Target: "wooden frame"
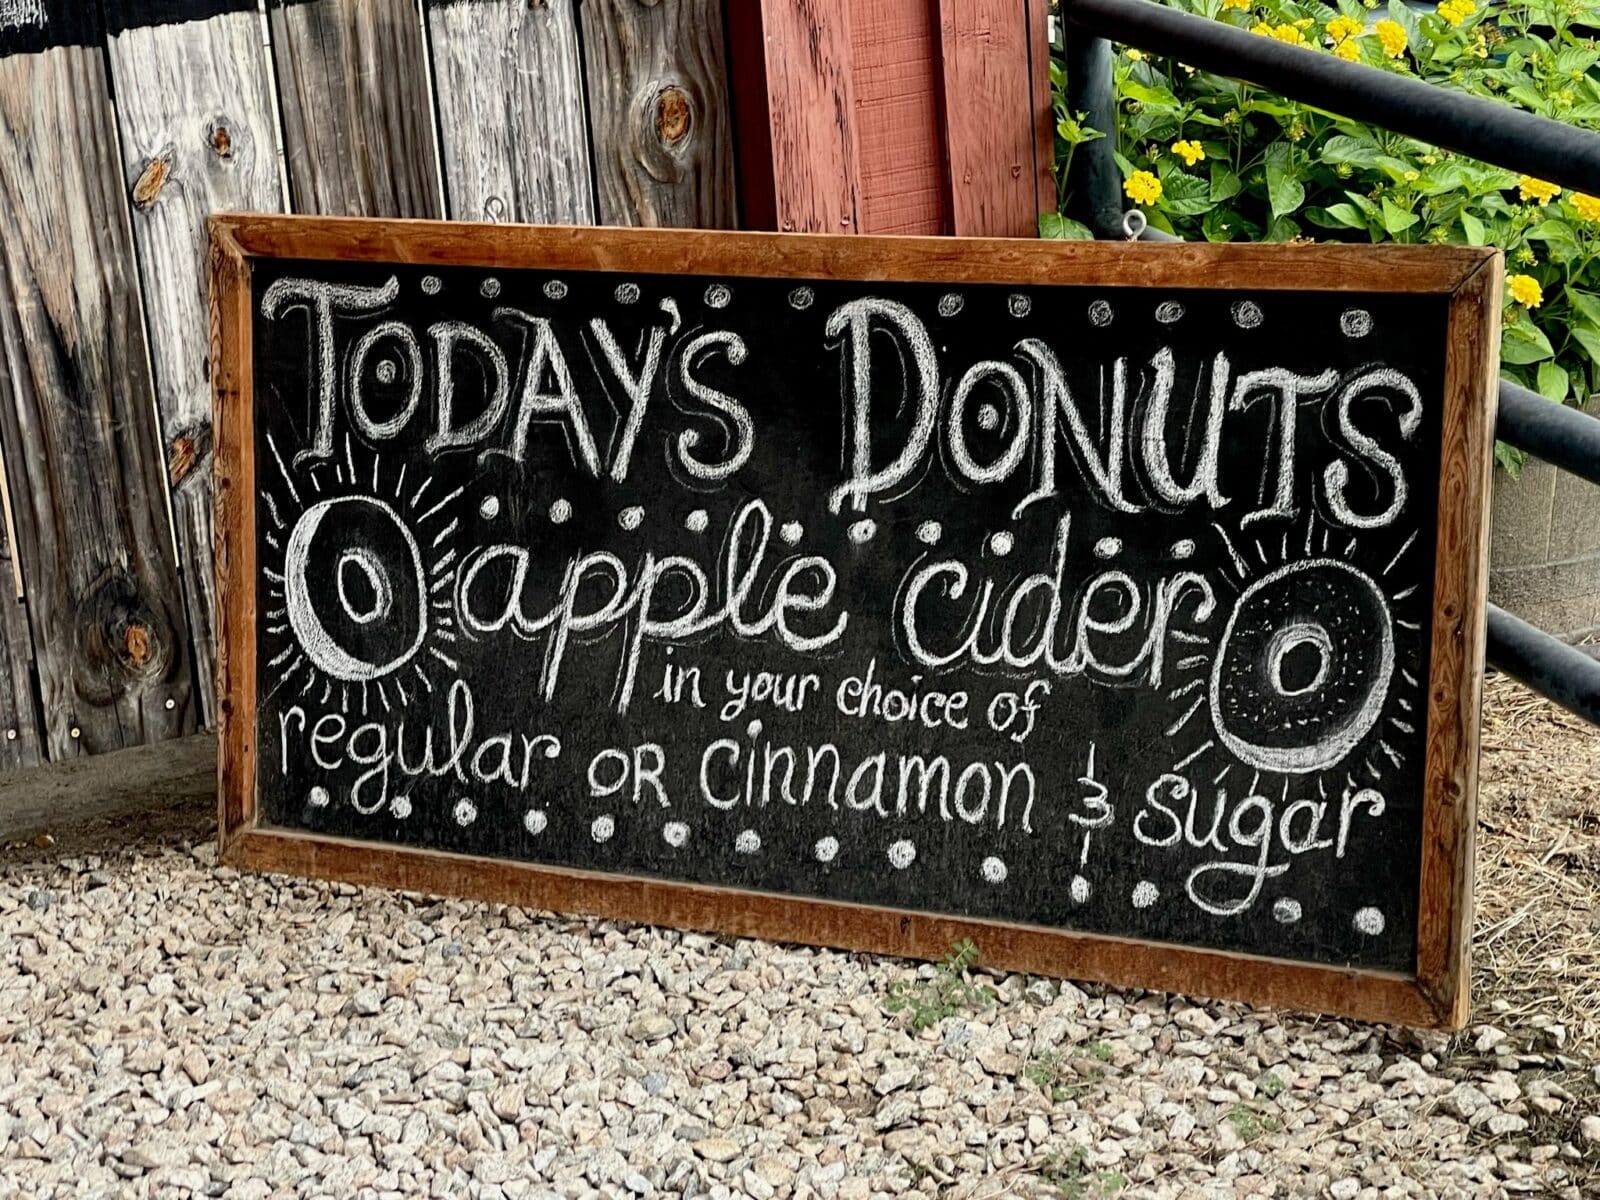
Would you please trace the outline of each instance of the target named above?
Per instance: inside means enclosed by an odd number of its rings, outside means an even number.
[[[211,217],[211,337],[216,436],[216,560],[218,573],[219,837],[223,861],[241,866],[743,935],[934,959],[962,936],[981,942],[988,962],[1011,968],[1426,1026],[1459,1027],[1467,1019],[1473,840],[1487,563],[1486,522],[1502,278],[1499,252],[1465,247],[1184,245],[726,233],[230,215]],[[984,282],[1196,286],[1431,294],[1449,297],[1431,661],[1428,695],[1417,963],[1413,974],[1359,970],[985,919],[963,918],[422,850],[260,827],[255,812],[256,568],[250,260],[271,257],[501,268],[620,269],[685,274]]]

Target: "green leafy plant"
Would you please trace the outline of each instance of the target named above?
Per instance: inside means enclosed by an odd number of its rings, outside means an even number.
[[[1233,1127],[1240,1140],[1247,1144],[1253,1142],[1265,1133],[1275,1133],[1281,1129],[1281,1123],[1278,1118],[1268,1113],[1264,1113],[1242,1102],[1234,1104],[1226,1115],[1226,1119]]]
[[[1075,1146],[1065,1152],[1053,1152],[1045,1158],[1039,1169],[1040,1179],[1066,1200],[1108,1200],[1122,1191],[1128,1183],[1127,1176],[1119,1172],[1089,1170],[1085,1164],[1086,1152],[1083,1146]]]
[[[1600,388],[1600,198],[1573,193],[1285,98],[1255,86],[1198,72],[1178,61],[1125,49],[1116,56],[1114,74],[1119,110],[1116,152],[1128,205],[1141,207],[1152,225],[1190,240],[1426,242],[1500,246],[1506,253],[1508,278],[1502,357],[1506,376],[1556,401],[1583,403]],[[1600,26],[1600,0],[1443,0],[1435,11],[1419,12],[1396,0],[1377,12],[1377,0],[1165,0],[1170,6],[1266,36],[1471,95],[1492,98],[1580,127],[1600,130],[1600,53],[1591,26]],[[1093,134],[1065,107],[1059,63],[1055,69],[1058,165]],[[1084,236],[1088,230],[1064,219],[1040,230],[1048,236]]]
[[[986,1006],[994,1002],[997,994],[989,985],[970,983],[965,974],[980,959],[980,950],[969,938],[953,945],[936,967],[930,979],[913,978],[896,982],[883,1002],[884,1011],[894,1014],[910,1012],[914,1029],[921,1030],[936,1025],[947,1017]]]
[[[1104,1077],[1104,1071],[1098,1069],[1084,1073],[1073,1068],[1068,1057],[1061,1052],[1052,1050],[1034,1056],[1025,1065],[1022,1073],[1024,1078],[1031,1082],[1054,1103],[1080,1099],[1094,1088]]]

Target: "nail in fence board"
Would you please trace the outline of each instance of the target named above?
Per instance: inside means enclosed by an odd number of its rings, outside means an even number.
[[[1498,254],[1469,248],[1147,246],[443,226],[217,217],[218,554],[224,589],[222,839],[230,862],[742,933],[934,957],[964,935],[1000,965],[1426,1024],[1464,1020],[1485,561],[1484,517],[1500,280]]]
[[[269,21],[293,211],[316,214],[430,218],[441,217],[441,187],[421,14],[415,0],[271,0]]]
[[[730,108],[726,76],[722,0],[668,0],[649,6],[634,0],[589,0],[581,10],[599,221],[604,224],[708,228],[732,228],[736,217]]]
[[[54,759],[164,739],[194,729],[190,641],[175,561],[149,368],[142,333],[126,204],[97,21],[75,0],[52,0],[15,11],[38,19],[0,25],[0,240],[9,286],[0,303],[10,308],[4,350],[11,387],[1,419],[18,557],[28,597],[48,754]]]
[[[282,207],[282,186],[275,145],[274,119],[258,10],[253,0],[126,0],[108,8],[107,51],[123,157],[122,170],[137,257],[185,600],[190,624],[202,722],[215,720],[210,666],[214,658],[215,595],[212,545],[210,388],[207,369],[206,216],[222,210],[273,211]]]
[[[576,0],[489,0],[426,0],[425,10],[431,48],[449,212],[452,217],[469,220],[589,223],[596,217],[585,107]]]

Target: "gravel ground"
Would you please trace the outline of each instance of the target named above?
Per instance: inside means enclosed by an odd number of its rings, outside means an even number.
[[[197,815],[132,848],[11,847],[0,866],[0,1196],[481,1197],[688,1195],[772,1197],[1157,1197],[1600,1196],[1600,1055],[1594,1018],[1600,901],[1599,738],[1506,683],[1492,688],[1486,742],[1477,1013],[1467,1033],[1452,1037],[974,970],[963,973],[884,960],[219,870]]]

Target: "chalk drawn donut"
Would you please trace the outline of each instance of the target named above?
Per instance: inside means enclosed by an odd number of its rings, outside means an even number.
[[[287,614],[293,634],[312,663],[335,679],[356,682],[375,680],[400,667],[417,652],[427,632],[427,590],[423,564],[415,537],[389,504],[366,495],[327,499],[308,508],[296,521],[285,550],[284,582]]]
[[[1342,560],[1319,558],[1287,564],[1256,581],[1240,596],[1221,639],[1210,677],[1210,711],[1219,739],[1237,758],[1262,771],[1305,773],[1322,770],[1340,761],[1369,733],[1380,716],[1394,669],[1394,644],[1391,617],[1385,597],[1371,578]]]

